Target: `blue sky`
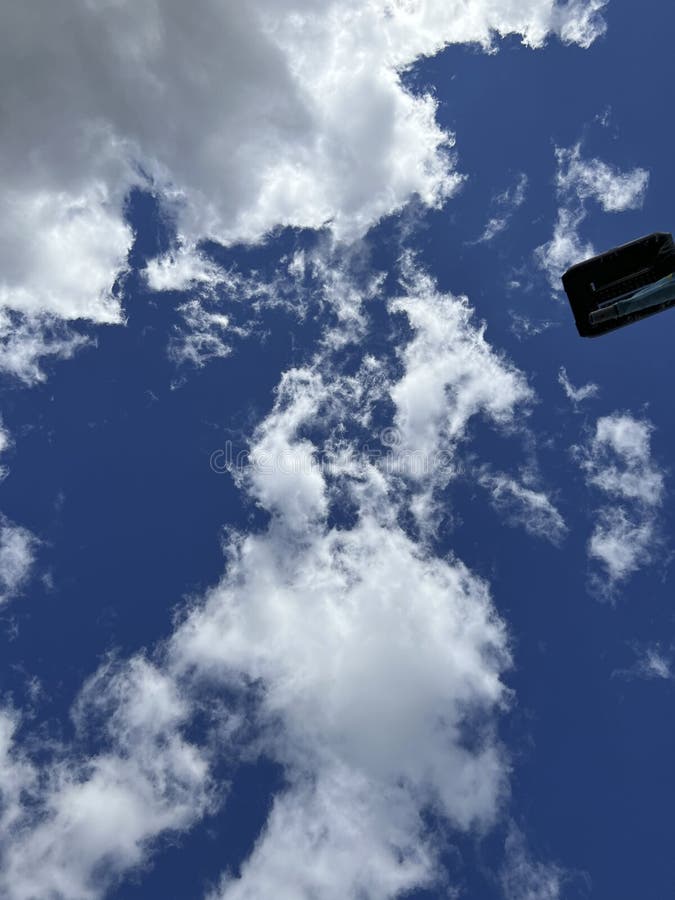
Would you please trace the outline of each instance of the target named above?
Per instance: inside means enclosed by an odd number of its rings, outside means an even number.
[[[187,900],[383,900],[395,897],[487,900],[662,899],[675,891],[675,864],[668,840],[674,796],[672,552],[670,315],[656,316],[597,340],[580,340],[559,281],[562,270],[583,257],[655,230],[669,230],[673,180],[665,97],[672,16],[656,3],[596,2],[414,3],[202,0],[189,21],[179,4],[71,3],[68,15],[36,0],[9,14],[2,30],[3,104],[12,126],[0,172],[0,379],[0,637],[3,661],[0,700],[0,895],[11,900]]]

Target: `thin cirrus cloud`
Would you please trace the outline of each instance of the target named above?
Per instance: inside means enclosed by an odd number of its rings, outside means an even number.
[[[649,645],[633,647],[636,658],[632,666],[628,668],[616,669],[612,672],[612,677],[618,677],[628,679],[641,679],[661,681],[671,681],[673,677],[673,656],[672,647],[666,650],[659,642]]]
[[[480,236],[473,243],[479,244],[491,241],[499,234],[506,230],[514,213],[525,201],[528,179],[524,173],[520,173],[514,185],[494,197],[491,204],[495,212],[488,220]]]
[[[486,468],[479,474],[478,483],[489,492],[492,504],[497,511],[504,515],[509,524],[522,527],[531,535],[547,540],[557,546],[562,542],[568,531],[564,518],[546,493],[503,473],[492,473]]]
[[[449,43],[472,42],[491,49],[495,35],[520,34],[526,46],[540,47],[550,33],[586,48],[604,31],[601,0],[554,5],[548,0],[501,4],[432,2],[418,5],[380,0],[371,3],[255,0],[247,3],[200,0],[188,16],[179,0],[141,5],[125,0],[104,4],[78,0],[67,7],[44,0],[33,0],[7,10],[0,39],[0,82],[13,87],[3,91],[3,112],[8,124],[0,173],[0,247],[0,340],[14,350],[4,361],[5,370],[30,383],[40,378],[40,356],[70,354],[78,347],[77,320],[103,325],[123,322],[119,281],[124,275],[133,235],[124,215],[125,200],[133,186],[152,187],[188,248],[204,237],[225,243],[262,241],[275,226],[329,227],[337,239],[352,240],[415,196],[431,207],[443,203],[461,182],[452,160],[453,136],[438,125],[432,96],[414,96],[403,87],[399,73],[419,58],[435,54]],[[62,328],[62,338],[45,345],[40,332]],[[28,338],[17,350],[16,327]]]
[[[594,383],[588,383],[579,387],[574,387],[569,378],[565,367],[561,365],[558,375],[558,381],[567,397],[571,402],[576,412],[580,404],[585,400],[593,398],[597,396],[599,392],[599,386]]]

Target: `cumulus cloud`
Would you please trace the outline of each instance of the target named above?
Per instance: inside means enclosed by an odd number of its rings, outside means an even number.
[[[531,535],[548,540],[556,545],[561,543],[567,533],[567,526],[562,516],[545,492],[536,490],[503,473],[492,473],[484,469],[479,476],[479,483],[489,491],[493,505],[503,515],[510,524],[521,526]]]
[[[432,886],[434,881],[434,856],[420,838],[424,828],[418,813],[403,790],[389,789],[374,798],[372,784],[349,769],[339,768],[325,773],[314,784],[301,784],[276,800],[263,836],[243,868],[241,878],[226,877],[208,900],[252,900],[272,896],[285,900],[314,896],[327,900],[341,900],[354,897],[394,897],[420,886]],[[411,835],[417,835],[419,843],[411,844]]]
[[[575,410],[577,409],[579,404],[585,400],[597,396],[599,392],[599,388],[597,384],[593,383],[588,383],[576,389],[570,381],[565,367],[561,366],[558,375],[558,381],[564,391],[566,396],[572,403]]]
[[[326,486],[316,469],[311,479],[293,469],[256,476],[254,491],[275,513],[266,533],[243,536],[232,546],[227,576],[180,628],[172,640],[173,666],[207,682],[227,685],[230,691],[258,685],[257,725],[265,752],[285,764],[289,789],[278,798],[266,828],[238,880],[224,882],[219,897],[232,898],[260,896],[275,883],[282,896],[317,895],[332,897],[385,896],[429,882],[438,871],[434,848],[422,831],[420,819],[424,807],[432,807],[459,828],[491,823],[505,787],[506,762],[491,729],[491,718],[507,698],[499,675],[508,663],[506,633],[491,605],[487,587],[458,562],[448,563],[423,552],[398,526],[381,474],[365,467],[353,495],[360,508],[356,525],[346,530],[326,526]],[[306,378],[296,379],[291,412],[275,413],[263,427],[261,443],[278,431],[279,441],[303,463],[312,446],[296,433],[313,409],[305,399]],[[318,848],[313,865],[302,864],[308,844]]]
[[[535,259],[542,270],[546,273],[552,291],[558,292],[562,290],[561,281],[562,274],[572,265],[592,257],[596,252],[591,242],[585,242],[579,237],[578,229],[585,218],[585,212],[562,207],[558,211],[551,240],[535,249]]]
[[[561,5],[545,0],[495,5],[487,2],[413,4],[380,0],[319,3],[315,0],[257,0],[247,3],[200,0],[189,17],[177,0],[141,6],[128,0],[104,4],[78,0],[65,11],[47,0],[15,5],[5,18],[0,43],[3,79],[3,109],[7,125],[0,179],[5,186],[0,197],[0,311],[25,315],[28,329],[35,331],[45,315],[67,322],[119,323],[124,318],[115,284],[125,270],[133,236],[125,218],[124,201],[133,186],[151,187],[172,217],[187,247],[206,237],[225,243],[262,240],[275,226],[329,227],[335,236],[349,241],[414,197],[436,207],[454,192],[460,180],[452,161],[453,136],[439,126],[432,96],[413,96],[402,84],[400,71],[451,43],[470,42],[492,49],[496,36],[518,33],[529,47],[540,47],[550,33],[586,48],[604,29],[600,0],[578,0]],[[175,261],[172,273],[160,265],[150,269],[151,284],[210,279],[209,269],[193,270],[185,259]],[[75,343],[50,344],[52,354],[72,353]],[[34,380],[35,358],[32,367],[18,367],[18,376]]]
[[[458,471],[457,451],[466,436],[471,419],[482,417],[496,427],[504,429],[515,426],[517,410],[524,410],[534,396],[523,374],[485,340],[485,324],[474,322],[474,312],[466,297],[438,292],[433,279],[416,265],[413,256],[406,253],[401,260],[401,295],[389,301],[389,311],[404,314],[414,336],[399,353],[404,374],[390,385],[389,394],[395,409],[387,465],[406,480],[413,495],[410,509],[422,536],[431,537],[437,532],[441,517],[437,494]]]
[[[183,738],[180,731],[188,709],[172,682],[144,659],[137,658],[118,668],[106,666],[85,686],[74,713],[77,726],[90,729],[92,722],[102,718],[108,749],[91,758],[58,757],[40,768],[11,744],[17,720],[5,712],[0,717],[0,786],[5,824],[0,842],[0,893],[9,900],[30,900],[40,897],[86,900],[97,897],[124,871],[145,861],[150,841],[162,832],[184,830],[207,810],[210,799],[207,763],[196,748]]]
[[[535,250],[535,259],[548,278],[552,290],[558,292],[562,290],[560,279],[565,270],[574,264],[595,255],[593,245],[580,237],[579,230],[587,215],[586,201],[593,198],[605,212],[619,212],[642,207],[649,180],[648,170],[638,167],[624,172],[596,158],[584,159],[581,154],[581,143],[569,148],[556,148],[556,191],[560,202],[552,238]]]
[[[600,561],[604,566],[613,584],[623,581],[641,567],[652,561],[652,547],[655,535],[653,522],[648,519],[636,520],[632,518],[621,508],[610,508],[599,510],[597,517],[597,523],[591,536],[588,547],[589,556]]]
[[[438,393],[427,419],[429,448],[444,434],[451,445],[463,439],[469,418],[482,412],[500,424],[511,419],[514,405],[530,395],[524,379],[490,348],[480,328],[473,325],[467,302],[439,294],[430,279],[406,266],[407,292],[391,308],[409,313],[413,332],[398,381],[380,369],[370,382],[371,363],[364,358],[360,378],[346,377],[333,367],[334,346],[327,340],[310,365],[284,373],[273,406],[252,437],[249,469],[239,475],[239,483],[271,517],[263,532],[233,536],[223,581],[195,606],[170,641],[168,665],[177,678],[254,698],[256,748],[284,765],[287,788],[276,797],[269,819],[239,877],[226,876],[212,896],[229,900],[258,896],[387,897],[436,882],[442,872],[435,840],[423,826],[423,812],[430,808],[456,828],[486,827],[494,821],[506,791],[508,762],[494,731],[495,717],[509,700],[501,676],[510,663],[507,634],[492,605],[487,585],[457,560],[440,559],[417,543],[399,524],[400,507],[416,500],[394,489],[400,474],[363,454],[347,435],[369,423],[367,391],[397,397],[411,397],[410,376],[431,359],[430,383]],[[353,522],[338,527],[330,520],[335,504],[353,509]],[[397,440],[407,433],[397,405],[391,429]],[[482,365],[496,384],[491,390],[478,372]],[[419,482],[434,480],[430,471]]]
[[[637,419],[624,412],[598,418],[594,434],[587,446],[574,448],[574,452],[582,467],[588,484],[600,490],[610,502],[597,511],[597,522],[589,542],[589,555],[602,563],[609,578],[610,588],[626,579],[633,573],[652,560],[654,550],[659,544],[657,521],[657,512],[663,501],[664,489],[664,474],[652,461],[650,444],[653,427],[648,421]]]
[[[621,500],[635,501],[646,508],[660,505],[664,489],[664,475],[652,461],[650,444],[653,427],[648,421],[636,419],[627,414],[617,413],[597,419],[595,431],[584,466],[590,484]]]
[[[360,436],[371,429],[373,407],[384,399],[412,397],[425,378],[437,395],[427,417],[430,446],[463,442],[471,416],[482,414],[498,425],[512,421],[515,406],[531,395],[523,377],[489,346],[466,301],[438,293],[431,279],[405,265],[406,288],[391,309],[407,315],[413,329],[399,367],[364,356],[356,375],[344,375],[337,363],[344,348],[325,338],[344,318],[356,350],[368,320],[359,309],[359,296],[344,270],[326,282],[331,311],[317,354],[304,366],[282,374],[273,407],[251,435],[248,468],[236,474],[242,491],[270,516],[260,531],[229,535],[227,569],[220,583],[190,607],[154,663],[138,656],[125,663],[108,662],[84,687],[72,713],[78,739],[46,761],[30,760],[12,741],[13,719],[3,719],[5,780],[10,824],[3,835],[0,892],[11,900],[48,896],[93,900],[126,871],[145,862],[158,835],[188,829],[214,802],[208,766],[214,747],[198,748],[185,737],[194,711],[208,709],[204,696],[227,697],[235,722],[219,752],[234,760],[262,753],[284,766],[285,786],[276,797],[265,827],[237,879],[226,874],[213,895],[228,900],[276,893],[280,896],[388,897],[447,878],[435,840],[423,823],[428,809],[457,829],[484,829],[494,823],[508,790],[509,761],[496,733],[496,720],[510,700],[502,676],[511,664],[507,631],[493,606],[489,587],[456,558],[439,558],[400,526],[400,517],[417,499],[399,488],[399,475],[361,451]],[[406,433],[405,406],[398,403],[387,416],[393,434]],[[335,512],[351,509],[351,520],[336,523]],[[485,367],[494,383],[490,389],[479,371]],[[420,476],[421,495],[434,475]],[[306,865],[305,852],[312,846],[312,865]],[[426,351],[433,365],[424,372]]]
[[[432,840],[419,822],[428,806],[458,828],[482,827],[494,820],[506,787],[508,764],[493,725],[509,697],[500,677],[510,663],[506,630],[493,607],[488,587],[459,561],[435,558],[400,528],[389,475],[368,463],[342,464],[340,479],[355,508],[355,523],[339,528],[329,520],[335,482],[326,474],[305,474],[319,453],[339,443],[335,433],[322,442],[307,433],[335,382],[325,354],[306,369],[287,374],[274,408],[254,436],[253,449],[290,454],[291,472],[252,473],[244,488],[271,516],[266,530],[232,539],[226,576],[175,632],[162,665],[140,658],[103,668],[85,687],[73,715],[82,743],[56,750],[54,760],[32,760],[13,743],[18,722],[9,712],[0,717],[0,788],[3,792],[0,891],[10,900],[49,896],[93,900],[125,871],[142,863],[158,834],[188,829],[211,805],[208,759],[185,735],[197,689],[210,682],[252,696],[259,748],[284,764],[287,784],[239,881],[222,883],[223,895],[252,896],[286,856],[322,839],[318,865],[305,869],[296,857],[294,889],[308,893],[324,888],[328,869],[337,883],[335,897],[386,896],[433,881],[438,865]],[[557,5],[547,0],[503,4],[356,2],[201,0],[186,16],[184,4],[78,1],[68,10],[44,0],[11,8],[0,38],[7,132],[0,177],[9,188],[0,195],[1,331],[18,377],[38,381],[42,355],[68,356],[82,344],[71,323],[115,324],[123,321],[119,286],[133,238],[123,210],[130,188],[151,185],[173,216],[183,249],[147,268],[148,284],[159,289],[216,290],[222,277],[196,248],[199,240],[260,241],[277,225],[330,229],[336,239],[351,240],[414,197],[438,207],[461,181],[452,166],[453,137],[439,128],[433,97],[412,95],[402,86],[401,70],[451,42],[472,41],[492,49],[496,36],[518,32],[529,47],[541,46],[549,33],[586,47],[603,31],[598,0]],[[426,381],[433,395],[421,421],[429,448],[457,443],[474,414],[504,425],[530,393],[522,376],[490,348],[464,300],[442,298],[427,278],[422,293],[397,300],[415,333],[400,386],[391,387],[400,432],[413,430],[411,401]],[[358,298],[351,295],[337,309],[351,336],[362,328]],[[341,379],[341,388],[359,425],[367,405],[353,380]],[[183,310],[196,334],[202,329],[201,306]],[[325,336],[324,354],[336,347],[335,331]],[[84,755],[93,728],[97,751]],[[207,332],[230,324],[209,318]],[[457,343],[451,366],[442,358]]]
[[[493,348],[484,337],[485,325],[473,321],[474,313],[466,297],[439,293],[432,278],[415,266],[412,257],[403,257],[403,295],[390,301],[390,310],[404,313],[413,331],[413,338],[400,353],[405,373],[392,387],[390,393],[396,409],[395,423],[400,439],[399,452],[422,455],[430,460],[452,451],[462,437],[471,418],[481,414],[498,426],[511,424],[517,407],[532,399],[533,395],[524,375]]]

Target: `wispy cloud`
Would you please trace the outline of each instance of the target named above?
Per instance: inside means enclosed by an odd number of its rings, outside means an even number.
[[[609,591],[651,560],[655,549],[659,544],[657,513],[664,496],[664,474],[651,459],[650,441],[653,427],[648,421],[635,418],[625,412],[598,418],[593,436],[585,447],[575,447],[574,451],[589,484],[602,492],[610,502],[596,511],[597,521],[588,546],[589,555],[602,564],[609,579],[606,587]]]
[[[84,346],[92,346],[96,343],[90,338],[80,333],[73,327],[57,316],[44,314],[26,314],[0,309],[0,371],[15,378],[28,385],[34,385],[46,381],[45,360],[62,360],[69,359]]]
[[[493,198],[491,204],[495,213],[489,219],[481,235],[474,243],[486,243],[492,240],[499,234],[506,230],[513,214],[525,201],[528,182],[527,176],[521,172],[515,184]]]
[[[556,147],[556,191],[560,202],[552,238],[535,250],[535,259],[548,278],[552,290],[559,293],[562,289],[560,278],[565,270],[574,264],[594,255],[594,246],[580,237],[579,230],[587,215],[586,200],[595,200],[605,212],[619,212],[642,207],[650,178],[648,171],[639,167],[626,171],[622,171],[597,158],[585,159],[581,153],[581,143],[568,148]]]
[[[614,670],[611,676],[629,679],[638,678],[652,680],[671,681],[675,675],[673,668],[673,655],[672,648],[666,650],[658,643],[641,646],[636,646],[634,650],[636,658],[632,666],[628,668]]]
[[[522,527],[530,534],[536,537],[547,540],[556,545],[560,544],[566,535],[568,529],[563,517],[545,491],[537,490],[503,473],[493,473],[484,468],[479,477],[479,482],[490,494],[492,503],[496,510],[503,514],[509,524]]]
[[[39,542],[29,530],[16,524],[0,513],[0,607],[21,593],[28,581],[34,567],[36,551]],[[11,445],[11,437],[0,418],[0,457]],[[8,468],[0,464],[0,482],[8,475]]]
[[[511,310],[509,313],[511,319],[510,330],[519,340],[522,340],[538,336],[551,328],[556,327],[559,323],[547,319],[535,321],[526,316]]]
[[[597,384],[593,383],[588,383],[576,389],[570,381],[565,367],[561,366],[558,375],[558,382],[562,387],[566,395],[576,410],[583,401],[597,396],[599,392],[599,388]]]
[[[533,857],[524,836],[516,826],[512,824],[505,843],[505,861],[501,874],[501,882],[505,900],[562,900],[565,885],[570,879],[570,874],[557,864],[540,862]]]
[[[505,761],[488,725],[507,697],[499,675],[509,663],[505,629],[494,613],[486,586],[458,561],[441,560],[420,547],[397,523],[399,502],[390,488],[398,479],[377,463],[341,449],[342,464],[328,470],[308,465],[310,459],[329,452],[350,418],[363,419],[359,381],[345,380],[332,368],[330,342],[310,368],[287,371],[279,387],[274,408],[254,434],[251,457],[267,459],[283,454],[284,468],[258,467],[241,483],[273,517],[267,531],[234,539],[227,575],[177,631],[171,642],[172,667],[208,684],[221,684],[238,691],[253,683],[261,687],[255,715],[266,753],[284,764],[288,787],[276,800],[264,832],[238,878],[227,876],[213,896],[229,900],[286,889],[289,896],[329,893],[352,899],[366,892],[383,897],[434,883],[439,871],[434,841],[425,836],[421,812],[429,803],[458,828],[492,822],[501,801],[506,776]],[[451,421],[453,438],[458,441],[472,412],[488,401],[470,377],[457,382],[454,401],[445,394],[428,428],[429,449],[435,445],[436,422]],[[424,304],[440,300],[429,280],[407,295],[420,314],[412,315],[415,347],[402,378],[391,387],[392,396],[423,356],[419,340],[427,341]],[[447,297],[439,314],[456,337],[473,329],[461,303]],[[357,519],[348,529],[328,526],[331,503],[348,497]],[[468,711],[486,724],[472,749],[457,739]],[[472,351],[484,362],[490,347],[476,340],[465,351],[465,371]],[[492,393],[497,419],[516,398],[512,392],[499,403]],[[310,864],[301,863],[310,845],[315,848]],[[462,414],[452,418],[453,401],[462,407]]]

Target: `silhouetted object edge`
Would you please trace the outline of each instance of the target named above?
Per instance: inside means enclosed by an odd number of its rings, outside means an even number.
[[[586,338],[601,335],[664,310],[675,304],[675,246],[671,233],[655,232],[574,265],[563,274],[562,281],[572,309],[579,334]]]

